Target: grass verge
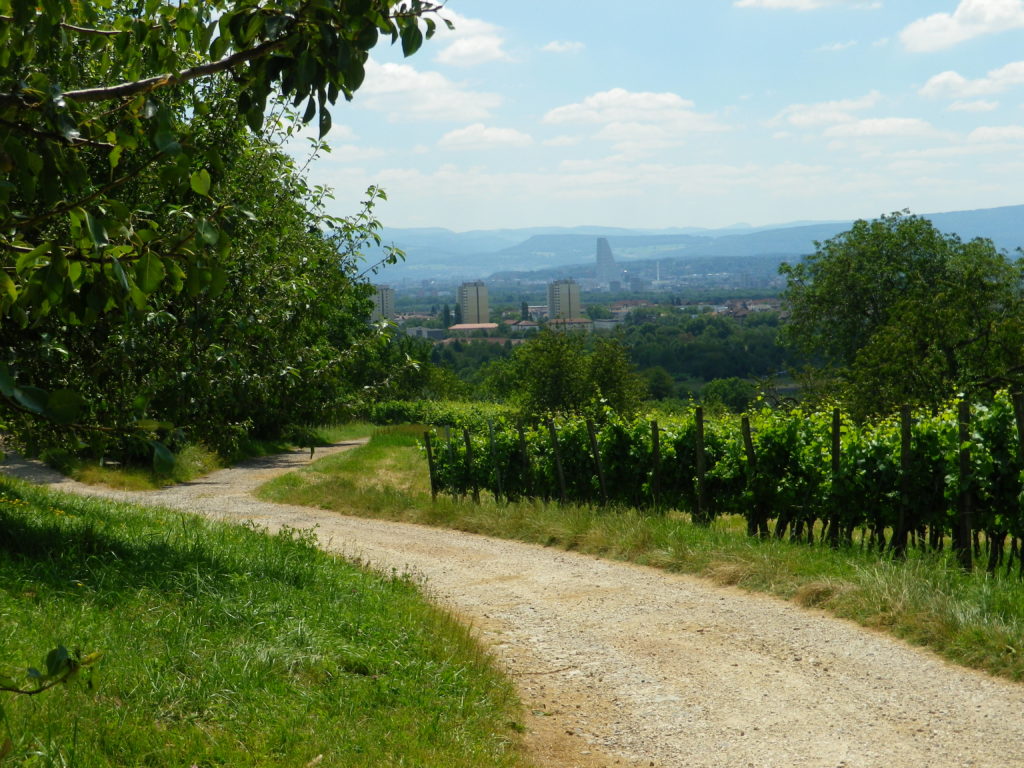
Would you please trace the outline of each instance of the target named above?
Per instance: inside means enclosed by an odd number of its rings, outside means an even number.
[[[96,459],[80,458],[62,450],[45,452],[43,458],[46,463],[75,480],[94,485],[103,485],[120,490],[135,491],[155,490],[168,485],[188,482],[221,468],[244,460],[283,452],[298,447],[325,446],[368,435],[373,429],[372,425],[364,423],[352,423],[341,425],[328,425],[315,428],[294,428],[281,440],[261,440],[249,437],[241,441],[235,454],[224,457],[201,445],[187,445],[175,454],[175,464],[169,473],[157,473],[149,463],[131,464],[103,463]]]
[[[480,505],[443,496],[431,502],[425,459],[417,443],[422,427],[379,428],[368,446],[326,458],[305,469],[278,477],[261,488],[258,495],[269,500],[320,507],[349,514],[429,524],[564,548],[707,577],[717,582],[768,593],[877,628],[932,649],[955,662],[1018,681],[1024,680],[1024,585],[1016,578],[963,572],[948,558],[913,553],[904,563],[855,548],[837,550],[785,541],[749,539],[741,519],[726,517],[707,527],[691,525],[686,514],[648,516],[629,509],[606,509],[527,502],[506,504],[485,498]]]
[[[22,766],[365,766],[520,766],[524,762],[516,740],[518,712],[514,691],[462,626],[424,601],[415,584],[397,572],[385,577],[319,551],[311,535],[288,531],[273,536],[248,528],[210,523],[194,516],[48,492],[0,477],[0,674],[25,680],[25,669],[57,645],[105,653],[89,686],[84,679],[31,697],[1,692],[0,753],[7,738],[12,743],[3,765]]]

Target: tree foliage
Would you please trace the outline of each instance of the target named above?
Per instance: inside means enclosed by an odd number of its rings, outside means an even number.
[[[632,414],[638,410],[647,392],[644,380],[636,373],[622,344],[614,339],[598,339],[589,350],[582,335],[571,333],[561,333],[545,330],[514,349],[510,358],[493,362],[487,368],[485,388],[500,398],[516,404],[524,414],[534,418],[547,413],[580,412],[606,407],[617,413]]]
[[[378,337],[365,321],[367,290],[357,261],[363,243],[380,244],[380,226],[371,212],[383,193],[371,188],[365,211],[347,220],[325,214],[326,189],[311,188],[277,144],[314,119],[322,139],[331,126],[330,107],[340,95],[349,100],[362,83],[368,54],[381,38],[400,43],[408,56],[435,30],[437,5],[419,0],[285,0],[187,0],[181,2],[105,0],[0,0],[0,392],[16,435],[50,440],[44,428],[28,429],[42,415],[59,433],[89,428],[89,438],[104,444],[130,426],[143,446],[171,438],[170,424],[214,441],[251,432],[272,433],[288,421],[305,421],[352,396],[353,349]]]
[[[935,405],[957,392],[978,393],[1021,382],[1024,371],[1024,284],[1021,267],[983,238],[964,243],[957,236],[940,233],[928,220],[900,212],[870,222],[858,220],[850,230],[818,245],[816,252],[799,263],[781,267],[789,282],[784,296],[791,315],[783,333],[785,342],[817,361],[809,376],[847,400],[856,415],[890,411],[902,404]]]
[[[149,0],[135,4],[97,0],[0,0],[0,226],[3,268],[0,272],[0,317],[24,327],[55,311],[73,324],[90,322],[119,305],[145,306],[148,297],[165,284],[177,291],[189,282],[199,290],[216,291],[223,285],[222,259],[248,214],[221,194],[221,181],[228,170],[218,144],[203,140],[203,121],[217,117],[211,94],[222,73],[234,83],[232,108],[255,130],[261,129],[267,111],[290,103],[307,123],[316,117],[322,138],[331,127],[330,107],[341,94],[348,100],[362,82],[368,53],[382,35],[401,41],[405,54],[412,54],[436,26],[430,17],[420,29],[420,17],[437,7],[419,0],[366,0],[362,2],[225,0],[173,3]],[[139,194],[155,188],[161,192],[144,208],[133,204]]]

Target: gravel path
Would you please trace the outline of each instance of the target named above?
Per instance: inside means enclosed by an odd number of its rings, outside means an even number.
[[[429,594],[472,623],[517,683],[527,714],[527,742],[540,765],[562,768],[626,765],[669,767],[721,768],[1024,768],[1024,687],[952,666],[925,652],[815,611],[692,578],[555,550],[446,530],[345,517],[329,512],[257,501],[248,493],[268,478],[310,461],[307,452],[295,452],[220,471],[193,483],[149,493],[127,493],[82,486],[28,462],[10,461],[0,469],[66,490],[165,505],[222,519],[253,520],[270,528],[317,526],[322,545],[384,569],[408,570],[421,577]]]

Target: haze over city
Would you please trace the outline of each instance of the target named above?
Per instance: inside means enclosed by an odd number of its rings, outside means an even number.
[[[799,220],[852,219],[905,208],[921,213],[1020,204],[1020,177],[1024,164],[1024,0],[711,0],[699,3],[651,2],[635,5],[596,0],[583,5],[571,2],[451,0],[443,14],[455,24],[455,32],[441,28],[416,56],[403,61],[400,48],[382,41],[372,54],[365,83],[351,102],[334,107],[333,153],[315,162],[312,177],[337,189],[333,213],[351,214],[368,184],[381,184],[391,199],[377,211],[389,227],[441,226],[455,229],[594,224],[636,227],[759,225]]]

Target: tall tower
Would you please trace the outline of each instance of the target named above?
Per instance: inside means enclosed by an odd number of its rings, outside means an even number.
[[[488,300],[488,291],[486,285],[481,281],[462,283],[458,292],[458,300],[461,313],[462,323],[468,324],[489,323],[490,319]]]
[[[549,320],[566,320],[577,318],[581,315],[580,291],[578,283],[571,279],[565,279],[552,282],[548,287],[548,314]]]
[[[373,308],[371,314],[371,320],[375,322],[385,319],[391,320],[395,315],[394,304],[394,291],[390,286],[384,285],[377,285],[373,299]]]
[[[602,237],[597,239],[596,262],[597,264],[596,275],[598,282],[606,284],[618,279],[619,275],[610,246],[607,239]]]

